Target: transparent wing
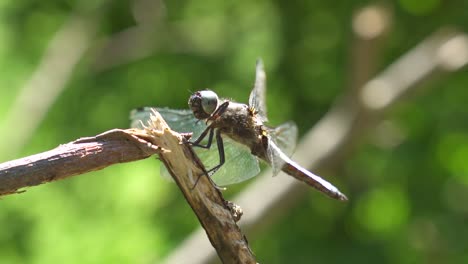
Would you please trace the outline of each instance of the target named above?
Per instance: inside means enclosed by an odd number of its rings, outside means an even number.
[[[226,160],[224,164],[212,177],[216,184],[222,186],[228,185],[244,181],[257,175],[260,171],[258,160],[250,152],[248,148],[224,136],[223,138],[225,155]],[[196,139],[203,132],[206,127],[205,123],[196,119],[193,115],[192,111],[188,110],[177,110],[165,108],[155,108],[162,116],[168,124],[174,131],[181,132],[192,132],[194,133],[192,138]],[[194,147],[197,154],[203,162],[206,168],[209,169],[219,164],[219,155],[216,143],[214,141],[210,149],[206,149]],[[130,115],[131,122],[131,126],[137,128],[142,128],[140,121],[144,124],[150,119],[151,107],[144,107],[132,111]],[[172,178],[164,165],[161,165],[160,169],[161,177],[172,180]]]
[[[146,124],[150,119],[151,109],[154,109],[159,112],[164,119],[172,130],[182,133],[192,132],[193,134],[192,138],[196,139],[203,132],[206,127],[205,123],[195,118],[191,110],[178,110],[166,108],[160,108],[144,107],[142,108],[135,109],[130,112],[131,127],[138,128],[142,128],[141,123]]]
[[[263,122],[267,122],[266,95],[266,75],[264,69],[262,60],[258,58],[256,65],[256,77],[254,87],[249,97],[249,106],[252,107],[258,111],[258,115]]]
[[[150,122],[151,107],[144,107],[140,108],[134,109],[130,112],[130,118],[129,116],[130,122],[130,127],[133,128],[137,128],[142,129],[143,127],[143,123],[145,126],[149,120]]]
[[[297,136],[297,127],[294,122],[289,121],[275,128],[269,129],[269,146],[267,152],[270,163],[273,170],[273,174],[276,175],[280,172],[282,167],[286,161],[283,157],[290,157],[292,154],[296,146]]]
[[[251,154],[250,149],[236,142],[225,136],[223,137],[225,157],[225,162],[216,173],[212,174],[212,178],[215,183],[220,186],[224,186],[241,182],[249,179],[259,174],[260,170],[257,158]],[[210,169],[219,164],[219,156],[216,144],[214,141],[210,150],[199,148],[195,148],[195,150],[207,169]]]
[[[270,137],[273,141],[286,155],[290,157],[293,153],[295,149],[297,142],[298,131],[297,127],[295,123],[290,121],[279,126],[274,128],[269,131]]]
[[[197,120],[193,115],[192,110],[178,110],[166,108],[147,107],[143,107],[132,110],[130,114],[131,127],[143,129],[142,124],[146,125],[150,118],[152,108],[159,112],[164,119],[172,130],[182,133],[193,132],[193,138],[197,138],[203,131],[206,127],[205,123]],[[173,181],[172,177],[164,165],[160,164],[160,175],[164,178],[168,180]]]
[[[288,156],[271,140],[270,139],[269,146],[267,152],[268,157],[273,171],[273,176],[276,176],[281,170],[284,164],[289,160],[290,160]]]
[[[223,166],[220,167],[211,177],[218,186],[225,186],[241,182],[249,179],[259,174],[260,170],[259,163],[256,157],[251,154],[249,149],[224,136],[223,141],[226,160]],[[219,156],[216,144],[214,143],[210,149],[194,148],[195,151],[204,164],[205,168],[208,170],[219,164]],[[167,179],[173,179],[163,164],[160,168],[161,176]]]

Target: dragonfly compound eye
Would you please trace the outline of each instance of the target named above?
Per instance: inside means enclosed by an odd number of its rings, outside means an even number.
[[[212,91],[206,90],[200,92],[201,96],[201,104],[204,111],[208,114],[212,114],[216,109],[218,105],[218,96]]]
[[[218,96],[213,91],[207,90],[202,90],[204,91],[199,91],[195,93],[190,97],[189,101],[189,105],[193,112],[194,116],[198,119],[205,119],[209,117],[216,109],[218,105]]]

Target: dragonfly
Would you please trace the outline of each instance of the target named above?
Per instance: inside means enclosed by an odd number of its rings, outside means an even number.
[[[193,133],[192,138],[196,139],[188,143],[197,148],[197,153],[206,167],[211,166],[207,173],[217,185],[224,186],[244,181],[257,175],[260,171],[258,159],[263,160],[272,167],[273,175],[277,175],[281,171],[313,187],[332,198],[344,201],[348,198],[329,182],[304,168],[290,158],[296,144],[297,128],[293,122],[287,122],[277,127],[272,127],[265,125],[268,121],[266,113],[266,76],[263,63],[259,58],[256,65],[256,74],[254,86],[250,94],[248,104],[239,103],[226,99],[221,99],[211,90],[203,90],[193,93],[190,97],[188,102],[190,109],[180,110],[166,108],[148,107],[133,109],[130,115],[132,127],[141,128],[149,120],[152,111],[157,110],[173,130],[182,133]],[[216,140],[216,146],[212,143]]]

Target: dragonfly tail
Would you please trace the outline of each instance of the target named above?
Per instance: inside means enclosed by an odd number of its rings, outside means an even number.
[[[291,160],[289,160],[282,166],[282,171],[295,178],[302,181],[318,190],[335,199],[343,201],[347,201],[349,199],[342,193],[333,185],[319,176],[316,175],[303,168],[299,165]]]

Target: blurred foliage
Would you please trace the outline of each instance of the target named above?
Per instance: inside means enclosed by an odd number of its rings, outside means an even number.
[[[352,35],[350,26],[353,13],[372,1],[348,1],[338,4],[332,1],[241,1],[96,1],[1,1],[0,6],[0,120],[7,116],[20,90],[38,66],[53,36],[73,14],[97,17],[95,27],[98,33],[88,52],[76,68],[71,79],[49,110],[47,115],[19,155],[11,156],[12,149],[0,149],[0,156],[6,160],[44,151],[79,137],[93,135],[114,128],[127,128],[128,112],[133,108],[146,105],[185,108],[190,91],[208,87],[227,97],[246,103],[253,80],[256,57],[264,58],[268,78],[268,104],[270,120],[274,125],[293,118],[303,134],[325,113],[336,97],[348,87],[349,54]],[[255,237],[247,236],[261,263],[468,263],[468,109],[466,105],[468,78],[467,72],[459,72],[427,85],[428,89],[401,103],[385,118],[400,134],[398,142],[390,147],[383,147],[372,140],[374,134],[364,135],[364,140],[346,160],[333,179],[351,199],[347,204],[337,203],[314,191],[289,210],[283,218],[266,232]],[[154,158],[127,164],[122,164],[67,180],[28,189],[24,194],[5,197],[0,201],[0,256],[2,263],[158,263],[199,224],[175,186],[157,177],[160,165]],[[440,27],[450,25],[466,32],[468,28],[468,0],[440,1],[401,0],[386,3],[394,14],[393,27],[386,40],[378,68],[382,69]],[[141,46],[124,45],[112,53],[104,53],[107,41],[118,41],[117,35],[143,23],[149,36]],[[146,55],[112,64],[113,59],[123,54],[135,54],[145,49]],[[245,185],[229,188],[228,197]],[[7,131],[5,127],[0,133],[6,142]],[[27,115],[17,123],[29,121]]]

